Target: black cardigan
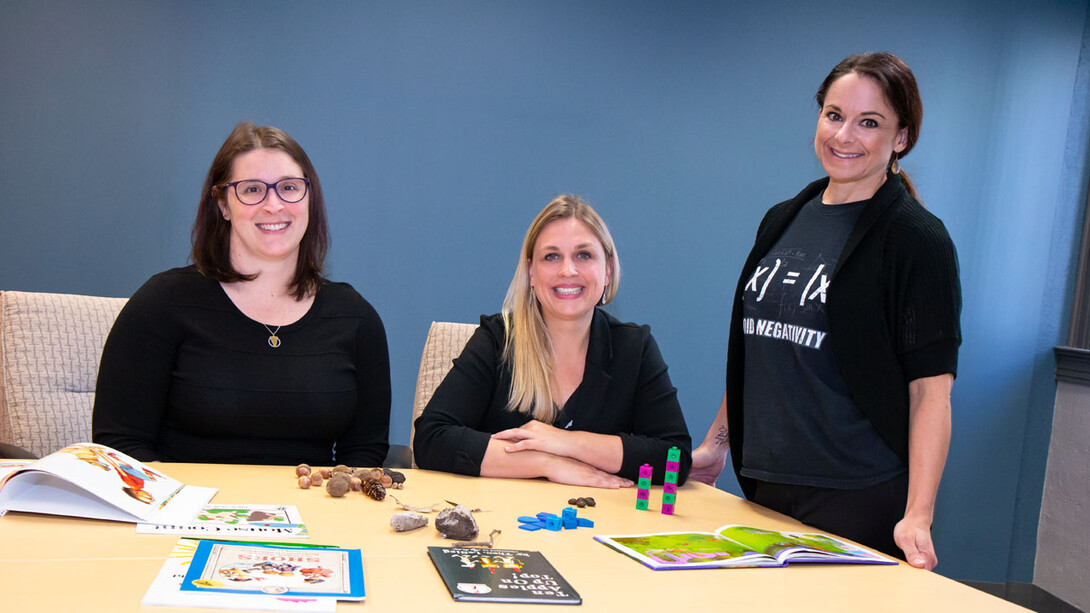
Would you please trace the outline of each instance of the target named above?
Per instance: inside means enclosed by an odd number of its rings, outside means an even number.
[[[958,348],[961,342],[960,321],[961,299],[956,250],[943,224],[907,192],[899,176],[889,172],[885,183],[866,205],[849,236],[830,281],[827,309],[834,359],[856,403],[903,462],[908,467],[908,383],[914,379],[948,373],[956,375]],[[826,178],[813,182],[792,199],[773,206],[761,222],[754,245],[741,272],[735,293],[728,346],[726,388],[730,446],[733,466],[744,494],[752,498],[753,481],[740,475],[743,459],[744,424],[743,397],[745,358],[742,299],[744,287],[755,266],[787,228],[800,209],[824,190],[830,180]]]
[[[571,429],[620,436],[623,447],[623,460],[618,475],[636,481],[641,464],[648,463],[654,467],[654,481],[662,483],[667,452],[674,445],[681,450],[679,484],[685,481],[691,464],[691,439],[664,361],[648,327],[619,321],[597,308],[592,323],[583,379],[554,424],[561,428],[571,419]],[[531,417],[506,409],[511,381],[510,368],[501,360],[506,334],[501,315],[482,316],[480,325],[416,422],[413,447],[416,463],[422,468],[478,476],[491,434],[524,425]]]

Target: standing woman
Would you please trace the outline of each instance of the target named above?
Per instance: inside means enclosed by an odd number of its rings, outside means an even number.
[[[388,352],[383,324],[373,307],[348,284],[330,282],[321,273],[329,240],[322,190],[312,163],[297,142],[277,128],[244,122],[235,127],[216,155],[205,181],[192,236],[192,265],[156,274],[133,295],[118,317],[103,349],[93,415],[93,439],[144,461],[274,464],[381,465],[388,450],[390,387]]]
[[[961,302],[956,251],[942,222],[923,208],[900,161],[916,144],[922,119],[922,104],[913,73],[902,60],[886,52],[846,57],[824,80],[815,96],[820,110],[813,147],[828,177],[812,183],[792,199],[776,205],[766,213],[737,285],[729,337],[726,391],[718,413],[702,444],[693,452],[693,477],[713,485],[723,467],[729,447],[736,476],[747,498],[822,530],[840,534],[929,570],[938,564],[930,533],[937,490],[945,462],[951,431],[950,393],[957,366]]]
[[[526,233],[518,263],[500,314],[485,316],[417,421],[413,447],[416,463],[422,468],[489,477],[528,478],[543,477],[555,482],[606,488],[629,487],[637,480],[641,464],[653,464],[655,480],[662,482],[668,450],[675,445],[681,452],[679,483],[683,483],[689,470],[691,441],[667,368],[648,327],[619,321],[596,307],[615,298],[620,277],[619,258],[612,238],[602,219],[588,204],[573,196],[563,195],[553,200],[540,212]]]

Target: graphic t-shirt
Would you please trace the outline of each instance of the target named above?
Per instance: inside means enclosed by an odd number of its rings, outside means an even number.
[[[850,232],[867,201],[824,206],[818,196],[802,208],[793,222],[751,273],[743,294],[745,349],[744,416],[746,427],[741,474],[750,478],[779,483],[846,489],[868,487],[897,476],[906,469],[855,402],[834,361],[826,311],[827,293],[835,290],[830,280]]]

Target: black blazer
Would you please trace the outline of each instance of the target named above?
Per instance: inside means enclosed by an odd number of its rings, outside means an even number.
[[[654,481],[662,483],[668,449],[675,446],[682,450],[678,484],[685,482],[691,465],[691,440],[667,368],[648,327],[619,321],[597,308],[592,323],[583,379],[552,426],[621,437],[624,453],[620,476],[636,481],[642,463],[654,466]],[[478,476],[491,434],[526,424],[530,416],[506,410],[511,382],[510,368],[501,361],[506,334],[500,314],[481,317],[482,322],[417,421],[413,446],[416,463],[423,468]]]

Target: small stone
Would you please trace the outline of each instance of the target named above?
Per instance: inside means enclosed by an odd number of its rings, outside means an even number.
[[[585,500],[586,506],[591,507],[595,507],[596,503],[593,497],[586,497]]]
[[[412,512],[398,513],[392,516],[390,522],[392,528],[397,532],[405,532],[417,529],[428,524],[428,518],[420,514]]]
[[[404,474],[398,471],[392,470],[384,467],[384,473],[390,477],[394,485],[404,483],[406,478]]]
[[[568,504],[571,505],[577,505],[577,503],[578,499],[574,498],[570,498],[568,501]]]
[[[460,504],[452,508],[445,509],[436,516],[435,529],[446,539],[461,541],[468,541],[474,539],[480,531],[470,510]]]
[[[575,505],[579,508],[583,508],[587,506],[587,501],[585,498],[579,497],[581,498],[576,499]]]

